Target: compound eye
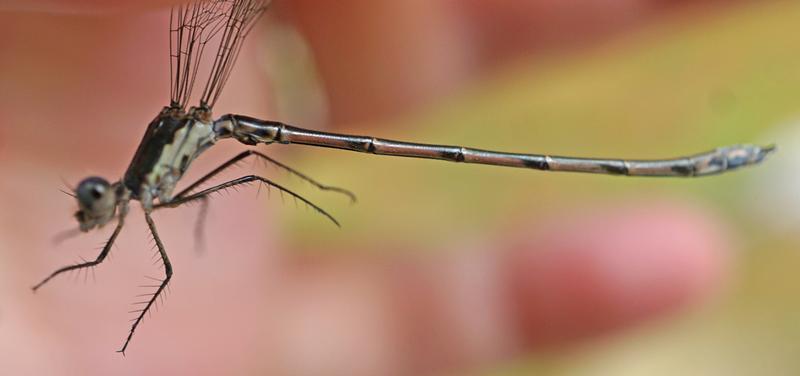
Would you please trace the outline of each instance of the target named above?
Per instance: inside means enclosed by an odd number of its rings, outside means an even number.
[[[109,182],[102,178],[98,177],[89,177],[80,182],[76,190],[76,195],[80,205],[85,208],[91,208],[94,204],[94,203],[103,198],[108,194],[111,188]]]
[[[101,186],[95,186],[91,191],[91,195],[94,199],[98,199],[102,197],[103,193],[105,192],[105,188]]]

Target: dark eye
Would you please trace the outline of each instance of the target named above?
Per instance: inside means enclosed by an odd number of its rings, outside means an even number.
[[[89,177],[80,182],[76,190],[76,195],[79,202],[83,207],[89,207],[95,202],[103,198],[110,188],[110,184],[104,179],[97,177]]]
[[[91,190],[91,194],[92,198],[96,199],[100,199],[105,191],[105,189],[104,188],[100,186],[93,187],[95,188]]]

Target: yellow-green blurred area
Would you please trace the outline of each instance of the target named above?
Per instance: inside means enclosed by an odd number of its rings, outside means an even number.
[[[455,238],[490,232],[524,216],[547,222],[549,215],[561,208],[660,197],[694,201],[724,218],[738,239],[737,272],[727,292],[701,310],[553,356],[543,355],[488,374],[511,375],[523,373],[596,375],[711,374],[800,374],[800,271],[799,238],[791,228],[792,218],[780,218],[790,204],[770,201],[773,187],[792,184],[796,169],[791,168],[791,122],[800,119],[800,2],[753,2],[716,11],[670,17],[591,48],[523,59],[507,64],[458,95],[389,126],[357,125],[339,130],[390,138],[433,143],[465,145],[488,149],[589,157],[656,158],[679,156],[737,143],[777,143],[780,152],[763,167],[701,179],[650,179],[555,173],[374,156],[301,147],[281,148],[301,170],[322,181],[355,190],[360,202],[350,207],[344,198],[316,193],[313,198],[339,218],[345,227],[342,232],[319,218],[286,205],[282,223],[296,248],[313,252],[353,248],[392,252],[383,245],[428,251]],[[780,205],[784,211],[770,216],[769,205]],[[775,226],[784,220],[789,226]]]

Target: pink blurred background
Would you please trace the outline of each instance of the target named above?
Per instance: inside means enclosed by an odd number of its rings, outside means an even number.
[[[176,271],[166,303],[139,327],[126,358],[114,353],[127,333],[129,304],[161,270],[150,264],[150,241],[136,206],[111,258],[90,274],[55,279],[34,296],[28,288],[51,270],[82,257],[93,258],[110,228],[54,246],[50,236],[73,226],[74,202],[57,190],[88,175],[121,176],[146,125],[168,99],[167,21],[169,1],[4,1],[0,5],[0,182],[0,374],[159,374],[396,375],[447,374],[602,374],[637,367],[636,359],[681,359],[672,349],[719,340],[712,335],[652,345],[655,356],[641,351],[671,332],[697,332],[684,320],[708,309],[731,313],[727,298],[740,296],[740,251],[775,243],[752,229],[751,214],[738,203],[748,200],[749,171],[704,182],[641,181],[555,175],[353,155],[295,147],[259,148],[329,184],[345,186],[361,196],[358,206],[296,184],[343,220],[343,230],[332,229],[312,214],[247,190],[212,201],[205,252],[198,255],[193,234],[196,207],[158,213],[155,218]],[[421,141],[570,154],[689,153],[727,143],[760,141],[766,127],[749,118],[788,119],[792,106],[748,109],[748,92],[731,85],[711,83],[683,96],[680,88],[730,70],[743,75],[761,60],[718,60],[729,50],[684,61],[664,51],[663,57],[616,65],[615,57],[650,48],[698,43],[698,51],[714,50],[704,33],[734,29],[737,21],[800,13],[783,2],[637,0],[501,1],[476,0],[338,1],[278,0],[248,44],[216,110],[284,121],[301,126]],[[193,165],[188,182],[245,148],[229,142],[215,147]],[[229,177],[257,172],[288,179],[272,170],[246,165]],[[721,370],[734,361],[724,352],[705,370]],[[737,41],[747,46],[761,43],[744,28]],[[646,374],[674,374],[675,367],[651,368]],[[665,101],[647,100],[653,91],[667,93]],[[618,74],[623,78],[608,85],[601,76]],[[594,366],[587,370],[575,365],[578,359]],[[686,81],[670,79],[677,70]],[[783,72],[772,65],[763,71]]]

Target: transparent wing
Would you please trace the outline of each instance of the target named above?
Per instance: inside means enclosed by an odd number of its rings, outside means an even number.
[[[211,108],[216,102],[229,76],[246,37],[269,4],[271,0],[212,0],[208,1],[198,1],[172,7],[169,32],[170,36],[170,75],[171,79],[170,94],[171,106],[185,108],[191,96],[200,70],[205,74],[207,64],[203,64],[203,54],[208,46],[215,51],[214,59],[208,68],[208,77],[200,99],[200,106]]]

